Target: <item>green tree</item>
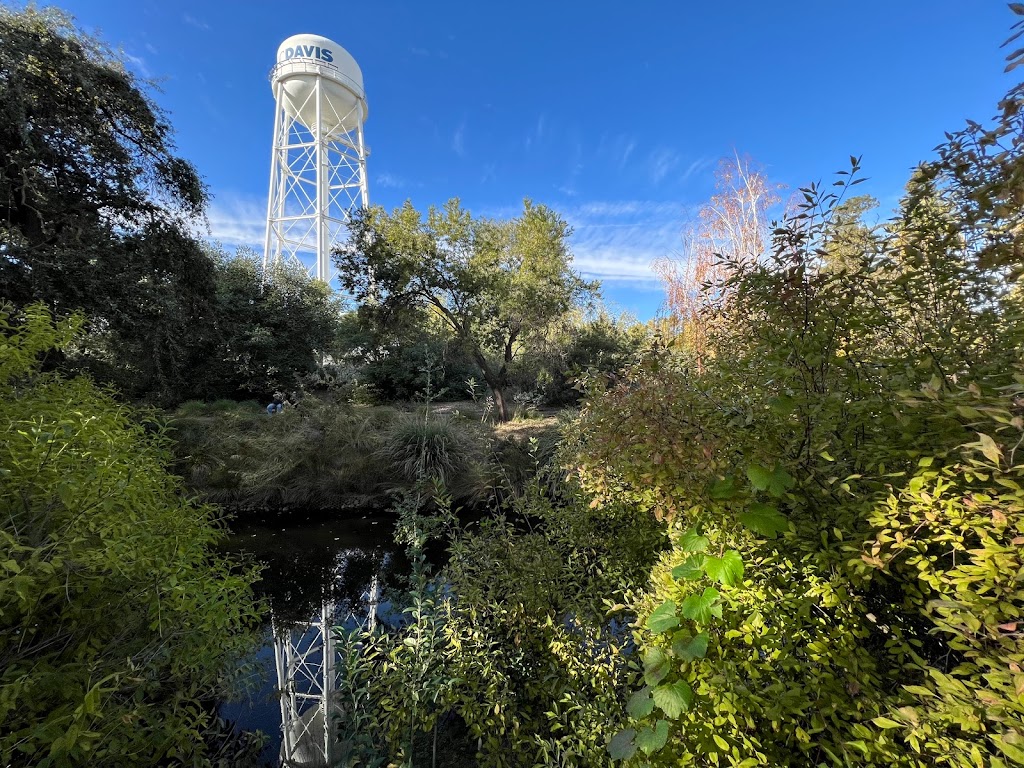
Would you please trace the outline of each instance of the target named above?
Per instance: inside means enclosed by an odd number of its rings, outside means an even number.
[[[369,324],[357,311],[346,315],[331,351],[333,357],[351,366],[352,374],[383,402],[423,399],[429,392],[431,399],[461,400],[467,396],[466,380],[479,374],[476,365],[448,325],[428,309],[407,311],[383,328]]]
[[[563,406],[576,404],[583,395],[579,381],[587,376],[613,373],[622,369],[633,362],[649,337],[645,327],[626,317],[615,318],[603,310],[592,315],[576,309],[550,326],[546,334],[525,354],[516,361],[512,369],[512,380],[519,390],[536,392],[546,405]]]
[[[475,219],[453,199],[441,209],[430,208],[425,219],[408,203],[389,214],[377,206],[360,213],[353,223],[350,247],[334,253],[343,286],[361,303],[360,312],[372,324],[380,328],[411,310],[426,308],[447,325],[474,360],[493,395],[500,420],[509,417],[505,391],[509,383],[509,366],[522,349],[528,348],[554,322],[596,292],[596,285],[584,281],[571,268],[571,255],[566,241],[571,229],[552,209],[526,201],[520,217],[506,221]]]
[[[0,10],[0,156],[0,281],[5,297],[20,306],[43,300],[61,317],[79,309],[87,313],[90,336],[66,353],[136,396],[144,393],[164,402],[178,399],[206,350],[212,321],[213,265],[188,230],[189,223],[202,215],[207,194],[194,167],[174,153],[170,125],[116,52],[76,29],[69,18],[54,9]]]
[[[262,397],[278,387],[292,388],[303,377],[314,372],[335,338],[342,310],[340,299],[326,284],[313,278],[299,265],[277,264],[264,267],[256,254],[241,249],[234,258],[214,252],[216,295],[213,311],[215,327],[213,341],[194,396],[219,397],[245,395]]]
[[[870,262],[877,256],[879,237],[871,226],[864,222],[865,216],[878,207],[878,201],[869,195],[861,195],[848,198],[835,207],[830,225],[830,232],[824,247],[822,256],[824,269],[836,272],[856,273],[865,261]]]
[[[76,317],[54,324],[46,311],[36,304],[26,309],[23,324],[13,325],[8,307],[0,313],[0,428],[6,436],[0,454],[0,723],[0,761],[5,765],[151,766],[171,759],[187,765],[207,764],[204,737],[214,718],[201,701],[224,692],[231,667],[253,645],[258,613],[250,585],[257,575],[216,555],[213,548],[223,535],[214,510],[185,500],[179,480],[169,473],[167,443],[156,425],[134,422],[135,414],[86,379],[39,373],[40,355],[70,342],[82,319]]]

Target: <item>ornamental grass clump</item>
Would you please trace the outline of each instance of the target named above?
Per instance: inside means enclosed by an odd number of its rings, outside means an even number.
[[[454,420],[447,418],[425,418],[421,416],[399,418],[385,433],[382,446],[378,451],[378,456],[387,463],[398,479],[412,484],[419,479],[436,480],[448,487],[455,485],[470,468],[474,447],[468,433],[460,429]]]

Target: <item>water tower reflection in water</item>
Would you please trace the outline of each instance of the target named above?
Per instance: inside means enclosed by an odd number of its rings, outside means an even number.
[[[407,570],[406,560],[391,541],[392,519],[364,520],[332,520],[280,528],[263,525],[236,526],[230,548],[247,554],[267,565],[256,588],[271,604],[272,625],[260,657],[264,659],[273,650],[274,691],[263,691],[246,706],[227,706],[224,713],[243,728],[259,728],[272,737],[264,758],[278,759],[280,767],[305,768],[330,765],[336,746],[324,725],[335,710],[339,667],[333,627],[375,626],[380,616],[388,617],[391,606],[380,599],[385,586]]]

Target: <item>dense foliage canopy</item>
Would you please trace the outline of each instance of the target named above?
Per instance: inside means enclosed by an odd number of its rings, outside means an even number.
[[[93,349],[81,361],[137,392],[152,392],[157,399],[173,399],[208,351],[205,329],[212,321],[213,265],[185,226],[205,209],[206,192],[194,167],[174,153],[170,127],[118,55],[79,31],[58,11],[0,9],[0,156],[0,281],[3,296],[18,305],[41,300],[62,316],[79,309],[87,314]]]
[[[119,54],[79,30],[58,10],[0,8],[0,156],[0,296],[20,307],[42,300],[60,318],[78,310],[86,316],[84,332],[51,363],[69,371],[84,370],[132,397],[170,406],[187,398],[267,394],[313,372],[333,337],[339,308],[331,291],[298,269],[284,266],[264,272],[250,253],[231,259],[211,249],[194,234],[206,210],[206,191],[195,168],[174,152],[171,126]]]
[[[430,208],[425,219],[409,203],[389,214],[375,206],[356,216],[349,246],[334,253],[343,286],[360,302],[360,313],[374,325],[382,325],[411,310],[427,309],[448,327],[475,362],[492,393],[500,419],[509,417],[505,395],[511,363],[522,348],[530,346],[548,327],[586,299],[596,289],[571,270],[567,241],[569,227],[552,209],[526,201],[521,217],[507,221],[476,220],[453,199],[441,209]]]
[[[226,690],[227,675],[254,640],[250,633],[258,617],[250,586],[255,576],[212,554],[211,548],[223,535],[212,508],[196,506],[183,498],[179,480],[167,472],[167,441],[136,415],[84,378],[68,379],[38,372],[40,355],[71,342],[80,318],[54,324],[44,309],[33,305],[21,326],[12,326],[8,308],[0,314],[0,427],[5,437],[0,459],[0,732],[0,761],[5,765],[154,765],[167,759],[190,765],[208,764],[207,733],[214,721],[209,700]]]

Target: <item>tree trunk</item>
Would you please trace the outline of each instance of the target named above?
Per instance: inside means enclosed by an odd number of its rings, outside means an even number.
[[[491,386],[492,396],[496,406],[498,417],[500,422],[504,422],[508,421],[508,414],[502,387]]]
[[[499,421],[504,422],[508,420],[509,416],[503,390],[507,384],[507,366],[503,365],[496,373],[480,350],[473,350],[473,356],[482,374],[484,379],[491,391]]]

